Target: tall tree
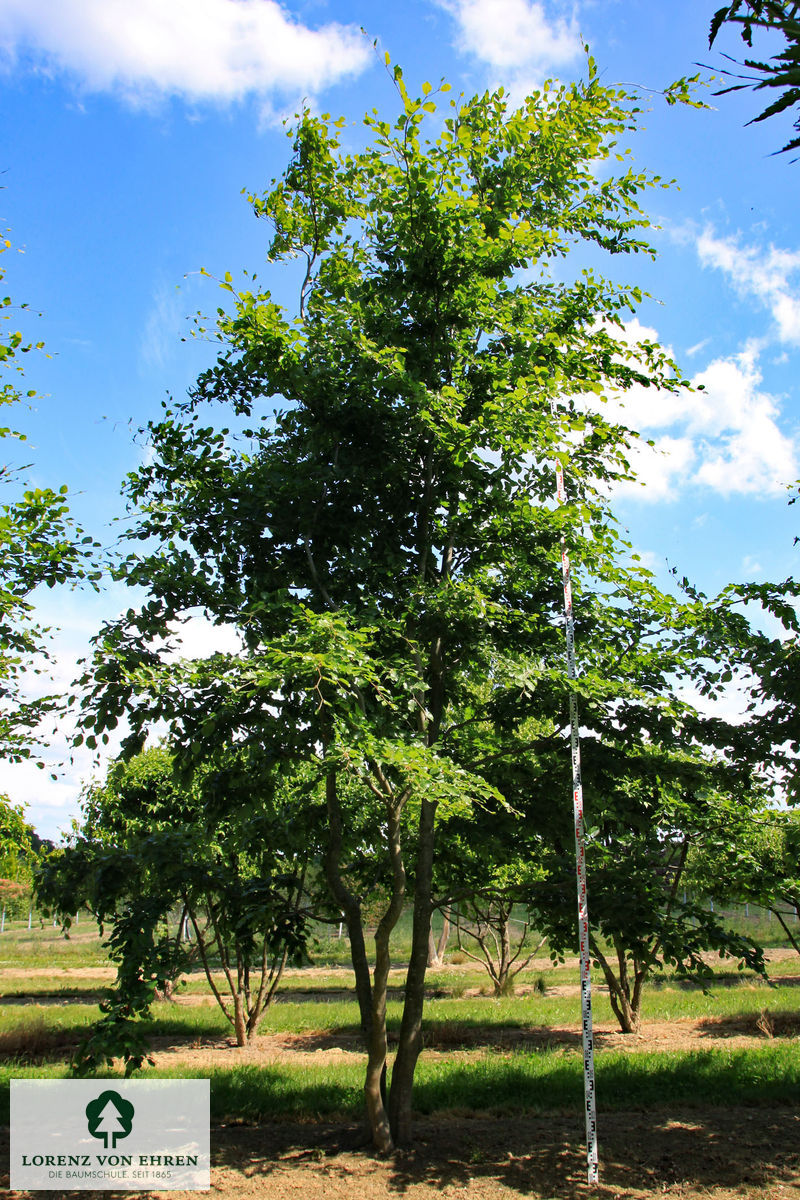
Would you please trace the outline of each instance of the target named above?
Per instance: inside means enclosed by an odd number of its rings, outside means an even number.
[[[626,471],[626,433],[586,404],[586,395],[638,384],[678,389],[684,383],[657,344],[630,345],[619,330],[642,297],[637,286],[614,284],[585,264],[608,254],[652,254],[639,195],[660,180],[630,166],[617,141],[637,124],[637,98],[602,86],[591,58],[585,82],[546,86],[515,109],[501,91],[451,101],[442,121],[429,83],[415,99],[394,67],[400,110],[394,121],[367,114],[368,145],[349,154],[340,148],[338,122],[303,111],[292,131],[292,158],[282,177],[250,203],[274,227],[268,262],[300,261],[297,309],[286,313],[270,295],[222,281],[231,309],[219,317],[220,356],[185,403],[170,406],[150,429],[152,459],[127,482],[141,544],[120,573],[150,597],[100,634],[83,725],[92,741],[126,713],[133,747],[156,718],[169,720],[175,747],[189,760],[232,738],[274,761],[304,761],[323,789],[327,831],[325,865],[331,896],[347,920],[367,1051],[366,1102],[375,1145],[382,1152],[409,1137],[413,1073],[420,1050],[436,847],[451,819],[503,800],[480,744],[462,731],[497,726],[492,759],[519,753],[519,728],[537,709],[567,713],[558,551],[562,536],[587,576],[608,576],[616,545],[603,488]],[[163,637],[189,611],[198,610],[241,631],[243,653],[196,663],[165,664]],[[392,930],[409,898],[415,911],[399,1045],[387,1089],[386,991]],[[359,881],[368,858],[388,898],[375,935],[375,969],[368,972]],[[553,458],[568,461],[569,504],[553,506]]]

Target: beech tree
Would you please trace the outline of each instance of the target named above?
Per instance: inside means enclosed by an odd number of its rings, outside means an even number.
[[[740,685],[747,690],[750,735],[754,757],[768,763],[774,784],[783,790],[790,804],[797,804],[800,799],[800,777],[797,771],[797,759],[800,748],[800,615],[798,609],[800,586],[795,578],[790,577],[780,582],[731,584],[705,606],[707,625],[706,638],[716,645],[726,644],[734,648],[736,670]],[[777,635],[764,633],[766,622],[779,630]]]
[[[172,402],[149,428],[151,457],[128,481],[136,546],[119,573],[149,598],[101,631],[88,683],[83,732],[93,741],[126,715],[132,751],[155,719],[167,720],[177,754],[199,761],[230,740],[275,763],[301,763],[313,776],[306,803],[321,802],[325,820],[325,872],[334,907],[346,915],[367,1054],[365,1099],[374,1145],[383,1153],[410,1137],[412,1082],[421,1044],[435,854],[451,820],[504,801],[476,731],[492,728],[491,761],[518,754],[523,724],[540,709],[557,710],[562,750],[568,714],[558,547],[563,536],[587,580],[613,576],[616,539],[605,496],[608,482],[627,473],[627,434],[585,398],[637,384],[678,390],[684,382],[657,344],[630,345],[621,326],[643,297],[636,285],[613,283],[592,266],[605,255],[652,254],[639,197],[661,180],[633,166],[618,142],[639,120],[636,96],[603,86],[590,58],[585,81],[545,87],[514,108],[501,89],[437,109],[447,85],[411,96],[397,67],[391,72],[401,105],[395,120],[368,113],[364,148],[342,150],[339,123],[304,110],[291,130],[292,154],[284,174],[250,203],[273,228],[268,269],[299,263],[297,306],[287,312],[268,291],[222,279],[228,305],[217,321],[220,355],[185,402]],[[166,660],[170,634],[187,612],[239,629],[243,653],[194,662]],[[389,1079],[385,1014],[392,930],[409,900],[413,905],[413,930],[398,1048]],[[375,936],[375,967],[369,974],[358,878],[368,858],[387,899]],[[560,509],[552,502],[554,456],[566,463],[569,502]]]
[[[23,806],[11,804],[5,796],[0,795],[0,874],[9,877],[15,877],[24,870],[24,865],[27,859],[34,857],[33,831],[25,820]]]
[[[43,844],[26,821],[24,806],[11,804],[5,796],[0,795],[0,909],[3,915],[8,911],[16,916],[23,904],[30,901],[33,871],[39,858]]]
[[[688,855],[722,855],[729,839],[735,848],[743,816],[762,802],[767,780],[759,760],[772,757],[761,741],[756,717],[734,722],[702,711],[690,698],[699,692],[712,698],[728,685],[732,663],[740,658],[741,637],[728,636],[715,608],[695,591],[682,599],[661,592],[647,571],[618,572],[601,591],[583,590],[578,605],[577,637],[581,652],[581,756],[586,819],[586,857],[590,892],[591,950],[609,988],[611,1005],[624,1033],[639,1030],[644,983],[668,965],[689,977],[708,974],[704,951],[718,951],[755,970],[764,970],[759,947],[726,929],[712,912],[684,895]],[[441,899],[470,903],[474,895],[483,907],[495,900],[498,952],[493,966],[498,980],[512,956],[507,927],[512,902],[528,909],[538,935],[546,935],[552,956],[572,952],[575,942],[574,831],[570,806],[552,800],[570,793],[569,762],[564,753],[563,704],[557,690],[549,696],[540,688],[536,694],[536,716],[516,725],[517,753],[496,754],[508,740],[502,707],[493,709],[494,724],[468,725],[458,733],[463,744],[474,739],[471,755],[482,757],[485,774],[505,800],[505,806],[490,806],[449,826],[435,876]]]
[[[684,760],[682,771],[675,775],[676,762],[666,763],[646,747],[638,763],[631,761],[617,779],[617,786],[591,804],[592,827],[587,836],[587,871],[591,884],[591,953],[609,989],[610,1005],[623,1033],[639,1032],[645,983],[669,966],[682,978],[710,979],[712,973],[704,956],[709,950],[764,975],[764,953],[754,941],[731,930],[689,886],[689,853],[698,853],[719,868],[728,859],[734,830],[741,821],[738,798],[696,788],[706,764]],[[548,875],[532,901],[537,922],[547,933],[554,949],[569,950],[574,943],[569,911],[573,882],[568,842],[564,836],[545,852]]]

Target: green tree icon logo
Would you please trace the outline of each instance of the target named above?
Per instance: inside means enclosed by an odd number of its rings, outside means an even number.
[[[98,1139],[102,1138],[106,1149],[114,1149],[118,1139],[127,1137],[131,1131],[134,1113],[134,1106],[115,1091],[107,1089],[87,1105],[86,1110],[89,1132]]]

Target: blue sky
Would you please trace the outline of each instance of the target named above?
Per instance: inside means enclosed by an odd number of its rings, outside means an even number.
[[[660,572],[668,561],[710,592],[736,579],[781,579],[795,570],[800,511],[787,505],[789,485],[800,476],[800,235],[796,221],[800,165],[770,153],[789,139],[790,117],[743,128],[760,106],[749,92],[710,100],[712,111],[667,106],[658,92],[675,78],[696,72],[698,61],[720,69],[722,49],[737,56],[742,46],[732,29],[708,52],[707,26],[719,0],[675,0],[668,6],[644,0],[417,0],[400,5],[338,0],[135,0],[0,0],[0,83],[4,130],[0,218],[21,253],[6,256],[6,291],[43,315],[23,318],[28,335],[45,341],[48,355],[28,356],[27,384],[39,393],[33,409],[18,416],[30,439],[31,480],[70,487],[76,517],[106,545],[114,542],[122,479],[144,452],[133,436],[169,393],[181,396],[214,353],[213,344],[185,339],[195,311],[213,312],[219,302],[214,283],[199,273],[254,270],[268,283],[264,261],[269,229],[255,220],[240,192],[263,190],[287,159],[288,143],[280,121],[303,99],[352,123],[348,136],[356,144],[367,107],[393,112],[397,99],[383,65],[384,50],[402,65],[411,90],[442,77],[467,94],[500,82],[518,97],[550,75],[568,79],[584,71],[581,36],[588,42],[605,81],[638,87],[650,110],[633,142],[636,162],[678,184],[649,196],[659,261],[614,262],[618,275],[653,292],[636,319],[671,349],[687,375],[707,389],[676,400],[647,392],[630,397],[625,418],[657,443],[640,458],[641,484],[620,490],[615,507],[637,550]],[[91,762],[81,757],[55,780],[31,766],[0,766],[0,789],[29,805],[29,818],[47,836],[68,825]],[[128,604],[113,588],[99,597],[65,593],[42,600],[43,617],[58,627],[56,675],[65,682],[99,622]],[[200,623],[188,633],[190,653],[211,645]],[[54,765],[66,752],[57,738],[47,760]]]

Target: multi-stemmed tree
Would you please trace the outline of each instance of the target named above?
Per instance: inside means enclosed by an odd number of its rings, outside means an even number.
[[[230,743],[310,775],[306,805],[320,804],[325,824],[324,866],[333,904],[346,915],[367,1052],[366,1103],[375,1146],[383,1152],[409,1136],[413,1074],[419,1051],[435,860],[452,823],[506,802],[497,765],[514,759],[526,745],[525,724],[546,715],[562,750],[567,708],[558,548],[563,537],[585,580],[613,579],[616,542],[603,489],[626,471],[626,435],[586,398],[635,384],[680,388],[683,381],[657,345],[628,343],[620,328],[642,297],[637,287],[611,283],[595,268],[604,255],[651,254],[639,197],[659,180],[633,166],[618,143],[637,123],[636,97],[602,86],[591,59],[584,82],[546,86],[515,108],[501,91],[455,101],[442,113],[430,84],[414,99],[395,67],[400,114],[390,122],[374,111],[365,118],[370,141],[361,150],[343,151],[337,122],[303,111],[292,131],[292,156],[284,175],[250,203],[273,226],[269,263],[300,262],[297,308],[286,312],[269,293],[223,281],[230,309],[219,316],[220,357],[185,402],[172,404],[150,428],[151,457],[127,482],[139,545],[120,570],[124,579],[149,594],[144,604],[103,629],[89,685],[84,731],[93,740],[127,714],[132,749],[155,719],[167,720],[175,752],[186,762],[207,760]],[[181,664],[166,656],[165,634],[196,610],[241,632],[243,653]],[[385,1012],[391,931],[410,900],[415,914],[398,1051],[388,1080]],[[375,969],[370,977],[361,912],[362,882],[371,873],[387,900],[375,934]],[[559,509],[552,501],[554,458],[566,463],[569,502]],[[594,671],[590,689],[613,688]]]

